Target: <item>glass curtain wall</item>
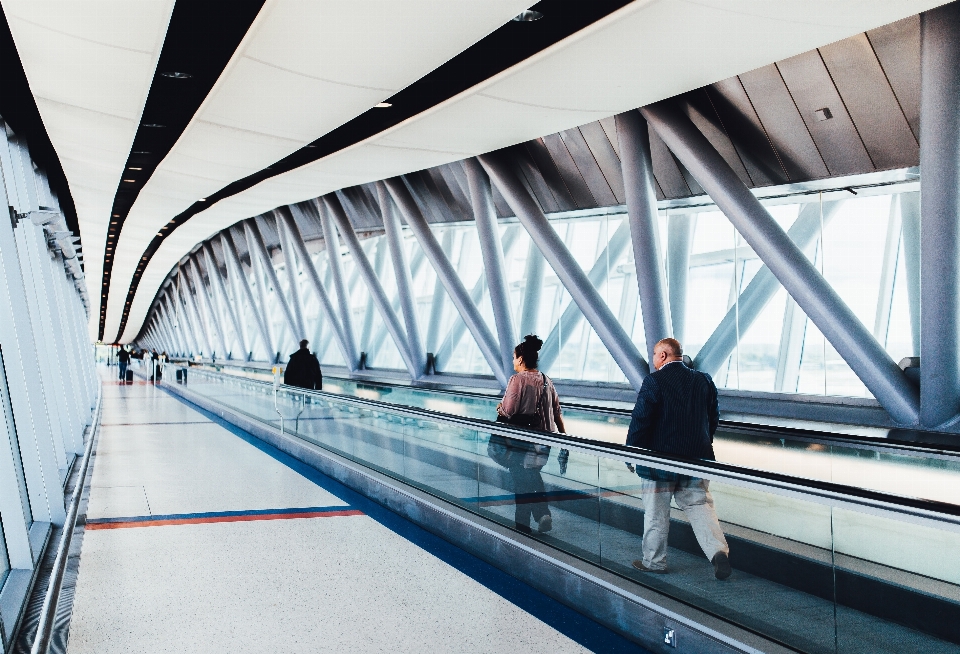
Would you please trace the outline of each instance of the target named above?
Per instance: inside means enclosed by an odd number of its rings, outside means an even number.
[[[684,344],[685,352],[723,388],[750,391],[869,397],[869,391],[775,279],[722,212],[712,205],[659,210],[659,249],[673,333]],[[918,192],[909,184],[887,190],[800,195],[763,201],[779,225],[791,235],[817,269],[895,360],[918,355],[918,253]],[[625,384],[626,378],[524,229],[513,218],[500,221],[499,230],[515,340],[534,332],[543,339],[542,368],[555,379]],[[549,221],[641,353],[647,352],[627,215],[623,207],[551,214]],[[402,236],[424,350],[433,354],[439,372],[491,376],[492,370],[412,233],[404,226]],[[338,247],[356,344],[368,368],[405,370],[403,358],[348,248]],[[476,225],[470,222],[431,224],[431,229],[493,335],[497,333]],[[314,348],[325,365],[343,365],[342,352],[296,257],[299,294]],[[404,323],[394,270],[384,234],[361,234],[362,248],[400,323]],[[254,298],[263,290],[274,346],[283,355],[297,347],[268,276],[256,265],[249,272]],[[338,314],[340,309],[325,247],[311,258]],[[291,295],[284,262],[278,256],[277,275],[283,294]],[[259,329],[246,313],[248,335],[259,335]],[[253,347],[257,359],[267,350]]]

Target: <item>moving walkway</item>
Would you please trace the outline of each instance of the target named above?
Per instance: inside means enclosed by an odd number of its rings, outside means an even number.
[[[186,386],[190,394],[369,468],[487,520],[515,530],[514,513],[517,502],[548,502],[553,514],[553,529],[546,533],[520,534],[689,607],[796,652],[960,652],[960,564],[952,554],[960,545],[960,506],[956,500],[960,454],[950,449],[891,440],[869,443],[863,438],[801,433],[760,437],[743,426],[725,425],[717,440],[718,462],[682,460],[591,438],[533,432],[483,420],[471,414],[494,406],[497,399],[424,393],[421,407],[410,400],[421,390],[351,388],[345,383],[339,393],[303,391],[258,380],[191,368]],[[726,582],[716,581],[683,513],[673,510],[669,547],[670,575],[648,575],[630,566],[639,555],[643,521],[640,480],[626,464],[709,480],[719,518],[730,546],[734,575]],[[488,456],[490,437],[497,434],[551,447],[543,472],[545,493],[514,495],[510,473]],[[583,413],[625,432],[626,413],[582,408]],[[380,393],[400,402],[360,397],[360,391]],[[582,419],[571,406],[568,421]],[[427,406],[427,400],[446,403]]]

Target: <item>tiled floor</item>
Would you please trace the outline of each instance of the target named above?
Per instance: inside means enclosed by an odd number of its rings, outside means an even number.
[[[598,626],[542,596],[532,601],[539,609],[528,611],[515,600],[534,591],[504,593],[502,574],[493,569],[473,574],[423,545],[434,536],[410,538],[412,525],[397,530],[374,506],[332,482],[301,474],[276,457],[162,391],[145,384],[119,385],[104,385],[102,428],[93,475],[68,647],[72,654],[126,652],[561,652],[634,649],[611,633],[597,635]],[[264,519],[264,512],[323,507],[313,518],[287,514]],[[486,583],[483,576],[500,579],[499,585]],[[175,514],[180,521],[153,520]],[[473,559],[472,570],[485,565]],[[578,623],[588,634],[575,633]]]

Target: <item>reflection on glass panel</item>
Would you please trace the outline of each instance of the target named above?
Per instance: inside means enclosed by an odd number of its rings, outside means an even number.
[[[2,349],[0,349],[0,402],[2,402],[3,420],[2,430],[6,435],[6,443],[0,436],[0,447],[9,446],[12,457],[19,490],[23,514],[26,518],[28,529],[33,521],[27,485],[23,468],[23,463],[13,410],[9,394],[6,372]]]
[[[5,539],[3,531],[2,522],[0,522],[0,588],[2,588],[10,569],[9,561],[6,548]]]

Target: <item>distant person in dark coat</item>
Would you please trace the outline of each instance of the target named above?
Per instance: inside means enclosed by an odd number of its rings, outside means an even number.
[[[667,338],[658,342],[654,348],[653,363],[656,371],[646,377],[638,395],[627,437],[627,444],[681,457],[715,460],[712,442],[719,420],[718,392],[710,376],[687,367],[682,361],[682,349],[678,340]],[[637,466],[636,472],[643,479],[644,529],[642,548],[643,559],[634,561],[632,566],[644,572],[667,573],[667,550],[672,497],[685,513],[701,548],[713,564],[717,580],[730,577],[729,549],[717,517],[708,487],[709,481],[662,470]]]
[[[284,374],[284,384],[309,389],[322,390],[322,371],[317,357],[308,350],[308,339],[300,340],[300,349],[289,357],[289,362]]]
[[[125,381],[126,377],[126,372],[131,358],[130,354],[125,347],[121,347],[118,353],[119,373],[119,377],[121,381]]]

